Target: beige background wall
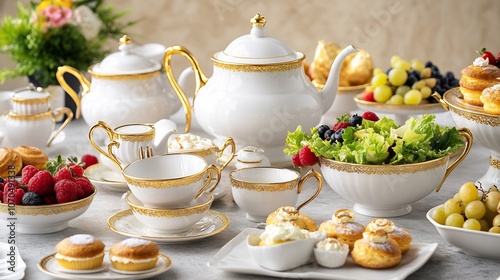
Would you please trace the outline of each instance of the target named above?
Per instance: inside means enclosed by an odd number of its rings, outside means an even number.
[[[143,43],[155,42],[167,45],[184,45],[195,54],[207,76],[212,72],[210,58],[213,53],[223,49],[236,37],[248,33],[250,29],[249,20],[256,12],[260,13],[267,18],[268,33],[283,40],[293,49],[305,53],[308,61],[312,60],[317,41],[321,39],[336,42],[342,45],[353,44],[368,51],[373,57],[376,66],[384,68],[388,67],[390,57],[395,54],[407,59],[418,58],[432,61],[443,70],[452,70],[457,76],[461,68],[471,63],[476,56],[475,50],[486,47],[494,51],[496,55],[500,50],[500,0],[477,0],[473,1],[457,0],[353,0],[349,1],[335,0],[146,0],[107,0],[117,8],[129,10],[128,19],[142,19],[139,24],[129,29],[129,33],[136,42]],[[27,1],[0,0],[0,18],[5,14],[15,14],[17,2]],[[0,85],[0,90],[14,88],[25,83],[23,78]],[[4,56],[0,56],[0,68],[13,64]]]

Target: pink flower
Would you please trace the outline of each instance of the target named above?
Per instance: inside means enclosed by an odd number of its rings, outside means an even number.
[[[72,15],[72,11],[70,8],[57,6],[58,5],[50,5],[40,11],[41,15],[45,18],[46,22],[46,27],[53,27],[55,28],[60,27],[66,24],[70,19]]]

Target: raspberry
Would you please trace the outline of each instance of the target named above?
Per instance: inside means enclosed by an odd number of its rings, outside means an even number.
[[[57,200],[55,196],[51,194],[48,195],[44,196],[43,195],[43,200],[45,205],[56,204],[57,202]]]
[[[3,195],[3,191],[0,190],[0,203],[3,203],[4,201]]]
[[[86,164],[83,167],[83,169],[85,169],[92,165],[96,164],[98,163],[98,159],[94,155],[88,154],[86,154],[82,156],[81,161]]]
[[[340,129],[343,128],[345,129],[346,128],[350,126],[350,123],[348,122],[341,122],[334,124],[333,128],[331,129],[335,132]]]
[[[292,161],[293,165],[297,167],[301,167],[303,166],[301,162],[300,163],[299,153],[295,154],[292,157]]]
[[[311,166],[317,163],[318,161],[318,159],[316,155],[312,152],[308,146],[305,146],[304,148],[303,146],[299,152],[299,157],[300,161],[303,166]]]
[[[19,188],[18,188],[13,191],[8,192],[4,193],[4,203],[8,204],[12,204],[21,205],[23,196],[25,193],[23,189]]]
[[[14,192],[15,192],[15,190],[19,188],[19,186],[16,180],[7,180],[4,182],[3,193],[3,202],[7,204],[8,202],[8,194]]]
[[[32,165],[28,165],[24,167],[23,167],[21,175],[22,176],[21,181],[21,185],[27,185],[29,181],[39,170],[35,167]]]
[[[90,181],[85,177],[80,177],[75,179],[77,183],[80,187],[83,192],[83,197],[87,197],[91,195],[94,191],[93,187]]]
[[[43,196],[54,192],[54,181],[52,176],[50,172],[46,170],[42,170],[38,172],[29,180],[28,185],[28,191],[31,192],[35,192]]]
[[[362,114],[362,118],[367,120],[374,121],[378,121],[379,119],[379,117],[374,113],[370,111],[367,111]]]
[[[74,178],[75,177],[82,177],[84,172],[84,170],[82,166],[75,164],[68,164],[68,167],[71,172]]]
[[[62,168],[55,174],[53,178],[55,183],[64,179],[68,179],[73,180],[73,178],[72,174],[70,170],[65,168]]]
[[[64,179],[55,184],[56,196],[57,202],[62,203],[74,201],[78,199],[78,195],[79,189],[81,192],[81,190],[78,184],[72,180]]]

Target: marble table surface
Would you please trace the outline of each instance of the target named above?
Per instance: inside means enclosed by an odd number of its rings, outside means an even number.
[[[497,279],[500,275],[500,266],[498,260],[473,257],[465,254],[456,247],[446,244],[434,227],[425,217],[426,212],[432,207],[442,203],[456,193],[461,185],[467,181],[474,181],[483,175],[488,167],[489,151],[475,143],[470,153],[464,160],[450,175],[438,193],[433,192],[425,198],[413,204],[411,213],[404,216],[391,218],[397,225],[407,228],[413,237],[413,242],[424,243],[438,243],[438,247],[430,259],[419,269],[406,279]],[[172,259],[172,268],[153,279],[271,279],[264,276],[231,273],[207,266],[207,262],[218,252],[220,248],[246,228],[254,228],[258,225],[245,219],[245,214],[233,201],[226,172],[219,187],[227,189],[227,194],[213,203],[212,209],[225,214],[231,221],[226,230],[207,238],[180,244],[160,244],[160,250]],[[43,257],[55,252],[55,245],[64,238],[78,233],[90,233],[101,239],[108,246],[127,238],[109,229],[107,225],[108,218],[112,215],[129,208],[122,198],[123,192],[114,191],[98,186],[98,191],[89,209],[81,216],[69,222],[69,227],[59,232],[39,235],[32,235],[17,233],[15,239],[21,255],[27,266],[24,279],[53,279],[39,270],[38,263]],[[80,156],[86,153],[98,154],[87,141],[88,127],[82,119],[72,121],[66,129],[63,141],[56,142],[47,152],[51,158],[59,154]],[[324,185],[323,189],[317,198],[302,209],[303,213],[310,216],[319,223],[330,219],[334,211],[340,208],[352,208],[353,204],[334,193],[328,185]],[[0,231],[0,242],[6,242],[8,234],[3,224]],[[450,119],[448,113],[438,114],[441,121],[449,123]],[[357,215],[357,220],[365,224],[373,218]],[[314,188],[306,188],[299,199],[309,196]],[[192,132],[202,134],[200,130]]]

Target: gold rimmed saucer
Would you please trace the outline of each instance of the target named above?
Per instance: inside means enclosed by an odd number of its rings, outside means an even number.
[[[103,187],[113,191],[117,191],[124,192],[128,190],[128,186],[124,180],[122,181],[110,180],[106,180],[106,172],[114,172],[110,168],[100,163],[92,165],[85,169],[84,176],[86,176],[94,185]]]
[[[185,232],[181,233],[173,234],[162,233],[153,231],[136,219],[131,209],[127,209],[111,216],[108,220],[108,227],[112,230],[119,234],[130,237],[135,237],[150,240],[158,243],[165,244],[182,243],[200,239],[215,235],[221,232],[227,228],[230,222],[229,218],[222,213],[210,209],[203,218]]]

